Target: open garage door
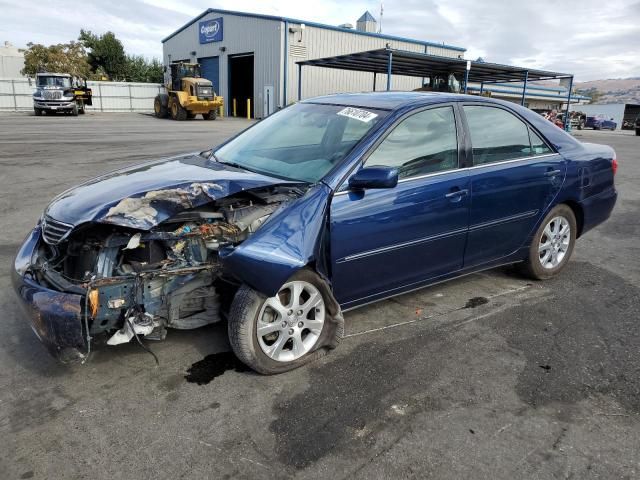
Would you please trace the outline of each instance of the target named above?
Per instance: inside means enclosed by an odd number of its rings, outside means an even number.
[[[216,57],[207,57],[199,58],[198,61],[201,66],[201,73],[202,77],[207,79],[211,81],[213,85],[214,90],[217,95],[221,95],[220,89],[219,74],[219,57],[215,56]]]
[[[250,117],[254,118],[254,57],[253,53],[229,56],[229,107],[232,108],[234,98],[236,102],[236,112],[238,116],[246,117],[248,113]],[[250,100],[250,111],[247,112],[248,105],[247,100]]]

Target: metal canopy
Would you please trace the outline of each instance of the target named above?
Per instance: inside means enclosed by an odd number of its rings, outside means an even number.
[[[375,50],[296,62],[302,66],[314,66],[387,74],[389,67],[389,58],[392,57],[391,68],[391,74],[410,76],[425,77],[436,75],[461,74],[463,77],[466,73],[467,60],[394,49],[383,48]],[[490,63],[472,61],[468,76],[468,82],[498,82],[547,80],[572,77],[572,75],[563,73]]]
[[[391,90],[391,78],[393,74],[407,76],[422,77],[457,75],[464,78],[464,90],[466,94],[469,82],[481,83],[481,93],[485,84],[512,82],[523,82],[523,90],[520,103],[524,106],[527,84],[531,81],[561,79],[565,78],[570,79],[567,98],[567,104],[565,118],[565,130],[568,126],[568,113],[571,100],[571,92],[573,84],[573,75],[563,73],[498,64],[466,60],[459,58],[453,58],[390,48],[379,49],[297,62],[298,68],[298,100],[302,98],[302,66],[313,66],[373,73],[373,89],[376,90],[376,77],[378,73],[387,75],[387,90]]]

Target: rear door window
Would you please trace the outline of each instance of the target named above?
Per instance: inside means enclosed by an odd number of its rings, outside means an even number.
[[[474,165],[484,164],[516,159],[531,156],[532,149],[528,126],[514,115],[502,109],[494,107],[471,105],[466,105],[463,107],[466,117],[472,142]]]

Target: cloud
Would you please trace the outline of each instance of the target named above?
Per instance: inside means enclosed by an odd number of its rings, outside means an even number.
[[[388,0],[384,2],[383,32],[391,34],[467,47],[467,58],[483,57],[487,61],[575,73],[579,80],[640,75],[640,2],[628,0],[583,0],[579,3],[544,0],[533,2],[458,0]],[[160,57],[162,52],[160,40],[209,7],[285,16],[335,25],[347,22],[353,23],[366,10],[379,17],[380,2],[366,0],[350,2],[331,0],[316,2],[294,0],[207,0],[130,0],[126,2],[83,1],[80,9],[76,1],[58,0],[44,8],[42,1],[26,0],[19,2],[0,0],[3,19],[0,25],[0,40],[8,40],[21,47],[30,41],[49,44],[77,39],[81,27],[99,33],[111,30],[121,39],[129,53]]]

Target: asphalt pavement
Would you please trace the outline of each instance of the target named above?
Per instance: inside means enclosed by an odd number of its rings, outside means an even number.
[[[151,344],[161,366],[135,344],[99,349],[88,364],[65,367],[49,357],[29,328],[11,288],[10,267],[17,248],[54,194],[99,174],[148,159],[209,148],[248,126],[248,121],[234,119],[176,122],[139,114],[89,114],[83,117],[38,117],[22,114],[1,114],[0,119],[0,308],[3,328],[0,340],[0,473],[1,479],[262,478],[471,478],[475,479],[554,478],[640,478],[640,243],[640,139],[631,132],[575,132],[581,141],[609,144],[617,150],[619,200],[610,220],[579,240],[568,268],[558,279],[533,283],[507,268],[476,274],[346,313],[346,337],[340,347],[322,360],[287,374],[265,377],[244,369],[230,353],[224,324],[191,331],[170,331],[166,341]]]

